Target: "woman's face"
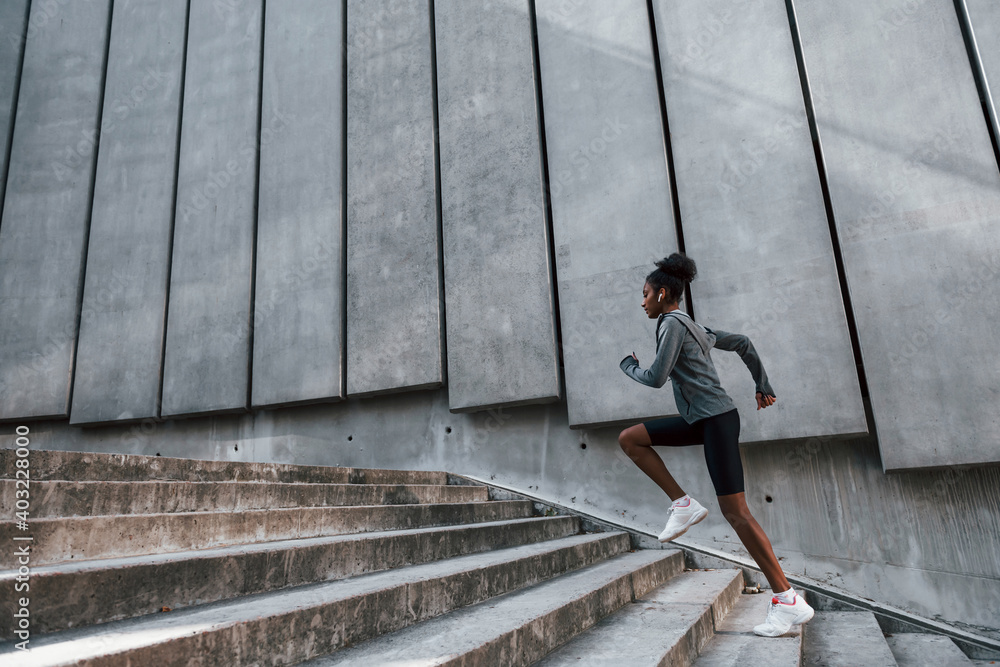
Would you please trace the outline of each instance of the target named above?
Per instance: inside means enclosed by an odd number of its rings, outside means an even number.
[[[654,319],[664,312],[667,305],[663,300],[657,301],[658,297],[662,294],[665,298],[666,289],[655,290],[646,282],[643,287],[643,295],[642,306],[650,319]]]

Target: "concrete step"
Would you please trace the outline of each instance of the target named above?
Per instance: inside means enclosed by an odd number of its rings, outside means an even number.
[[[488,501],[488,488],[475,486],[297,483],[153,481],[73,481],[53,480],[32,482],[30,514],[35,518],[184,512],[218,510],[231,511],[291,507],[385,505],[472,502]],[[0,480],[0,506],[15,507],[16,480]]]
[[[721,623],[741,595],[743,576],[741,570],[687,570],[586,630],[535,664],[539,667],[564,667],[583,665],[618,667],[624,663],[632,667],[667,665],[689,665],[713,635],[717,624]],[[744,664],[774,664],[765,662]]]
[[[13,540],[14,536],[32,536],[30,561],[33,566],[85,559],[108,558],[209,548],[218,546],[301,538],[526,518],[533,515],[533,504],[529,501],[492,501],[472,503],[345,507],[291,508],[261,510],[163,513],[132,516],[110,516],[30,519],[28,532],[19,530],[14,522],[0,523],[0,544],[25,544]],[[14,549],[2,549],[0,553],[0,569],[15,569],[17,565]]]
[[[31,450],[28,458],[31,480],[117,481],[179,480],[184,481],[251,481],[353,484],[410,484],[443,485],[447,483],[446,472],[371,469],[236,461],[218,461],[138,455],[44,450]],[[0,449],[0,478],[14,479],[16,453],[13,449]]]
[[[771,597],[767,592],[763,594],[741,594],[734,607],[715,630],[715,635],[708,643],[694,662],[694,667],[740,667],[760,665],[771,667],[798,667],[801,663],[802,637],[802,626],[795,626],[783,636],[774,638],[756,636],[753,632],[754,626],[761,624],[766,619]]]
[[[32,568],[30,583],[32,630],[39,634],[158,612],[164,606],[175,610],[199,604],[316,582],[326,581],[490,550],[546,541],[574,535],[580,530],[578,517],[560,516],[453,526],[259,543],[204,550],[80,562]],[[0,605],[0,640],[13,639],[13,609],[6,609],[6,602]],[[16,571],[0,572],[0,590],[13,590]]]
[[[807,667],[896,667],[897,663],[872,612],[836,611],[817,611],[812,620],[803,628],[803,664]]]
[[[886,640],[899,667],[960,667],[964,665],[968,666],[974,664],[949,637],[926,633],[905,633],[886,636]]]
[[[0,662],[7,667],[33,667],[76,664],[123,665],[213,665],[292,664],[423,621],[464,606],[474,604],[616,556],[629,549],[630,539],[624,532],[572,536],[542,543],[520,546],[272,592],[35,637],[28,652],[17,651],[11,643],[0,645]],[[612,561],[627,581],[627,589],[647,590],[683,564],[679,550],[629,553]],[[606,570],[588,570],[584,580],[592,581]]]
[[[342,665],[501,665],[507,667],[531,664],[604,617],[682,572],[682,555],[674,550],[649,550],[630,553],[517,592],[448,614],[392,634],[387,634],[371,641],[306,663],[312,667]],[[629,655],[621,654],[617,664],[631,665]]]

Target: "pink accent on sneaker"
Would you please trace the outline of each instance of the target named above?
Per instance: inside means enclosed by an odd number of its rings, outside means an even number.
[[[792,602],[783,602],[776,596],[772,597],[772,603],[777,604],[783,604],[787,605],[794,606],[795,602],[795,597],[797,597],[797,592],[793,597]]]
[[[673,503],[672,504],[673,507],[686,507],[690,506],[691,501],[690,497],[687,502],[684,505]]]

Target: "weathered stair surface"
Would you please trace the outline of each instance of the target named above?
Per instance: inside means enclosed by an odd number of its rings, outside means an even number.
[[[803,664],[809,667],[896,667],[897,662],[873,613],[857,611],[817,611],[805,628]]]
[[[757,636],[753,632],[753,627],[765,621],[771,597],[770,591],[766,591],[762,594],[741,594],[733,608],[716,629],[716,633],[693,663],[695,667],[742,667],[758,665],[772,667],[798,667],[801,663],[803,626],[795,626],[785,635],[775,638]]]
[[[447,484],[447,473],[439,471],[418,471],[321,466],[257,462],[221,461],[125,454],[69,452],[49,450],[32,450],[30,456],[30,471],[32,480],[109,481],[179,480],[184,481],[226,481],[307,482],[333,484],[409,484],[442,485]],[[0,462],[3,478],[12,478],[13,462],[17,457],[12,449],[0,449]]]
[[[165,606],[174,609],[314,582],[331,580],[499,548],[522,545],[570,536],[580,532],[577,518],[562,516],[418,529],[258,543],[176,553],[82,561],[32,569],[31,608],[35,632],[47,632],[153,613]],[[1,637],[10,637],[9,615],[0,619]],[[14,574],[0,575],[0,590],[13,585]]]
[[[623,533],[581,535],[353,577],[330,582],[302,586],[86,628],[44,635],[34,642],[29,653],[18,655],[9,648],[0,649],[0,662],[11,667],[24,666],[85,664],[92,665],[186,665],[197,656],[199,665],[291,664],[422,621],[617,555],[628,549],[629,537]],[[663,559],[673,555],[665,552],[639,552],[638,558]]]
[[[207,461],[145,456],[32,451],[30,652],[17,651],[13,595],[0,596],[0,662],[7,665],[350,665],[693,665],[708,667],[747,665],[852,667],[971,664],[950,640],[922,635],[884,636],[870,612],[818,612],[810,624],[779,639],[755,637],[751,628],[764,620],[770,595],[742,595],[743,575],[739,570],[684,570],[684,555],[676,549],[636,550],[625,531],[582,532],[579,516],[541,516],[541,505],[492,492],[446,473]],[[0,588],[11,591],[17,574],[9,549],[0,558]],[[5,465],[0,491],[5,507],[14,503],[13,465]],[[12,544],[14,524],[0,524],[0,539]]]
[[[241,512],[217,511],[36,519],[31,521],[31,533],[34,539],[32,564],[41,565],[77,560],[83,555],[88,558],[107,558],[198,549],[263,541],[316,537],[320,536],[526,518],[533,515],[533,505],[528,501],[493,501],[487,502],[339,507],[282,508],[249,510]],[[14,536],[20,533],[13,522],[0,524],[0,543],[11,544]],[[16,568],[16,555],[0,552],[0,568]]]
[[[271,483],[267,482],[115,481],[77,481],[43,480],[33,482],[31,515],[35,518],[85,517],[100,515],[164,513],[202,511],[241,511],[263,509],[332,506],[424,504],[485,501],[489,498],[487,487],[399,484]],[[0,480],[0,500],[3,506],[14,507],[16,480]]]
[[[739,570],[686,571],[606,618],[549,655],[538,663],[539,667],[567,667],[571,665],[603,665],[619,667],[625,660],[629,666],[688,665],[694,660],[740,597],[744,578]]]
[[[891,634],[885,638],[899,667],[958,667],[974,664],[950,638],[938,635],[920,633]]]
[[[418,665],[529,665],[610,613],[639,597],[681,571],[683,559],[680,552],[651,550],[630,553],[524,590],[440,617],[405,630],[309,663],[322,666],[411,664]]]

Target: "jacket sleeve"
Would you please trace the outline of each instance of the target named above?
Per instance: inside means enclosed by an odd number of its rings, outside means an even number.
[[[775,396],[758,354],[749,338],[745,335],[716,330],[712,330],[716,337],[715,347],[722,350],[737,352],[749,370],[755,383],[756,391],[768,395]]]
[[[659,329],[656,358],[648,369],[642,369],[631,355],[626,356],[620,363],[620,367],[631,378],[645,385],[658,388],[665,384],[679,356],[685,331],[684,325],[676,322],[666,323]]]

